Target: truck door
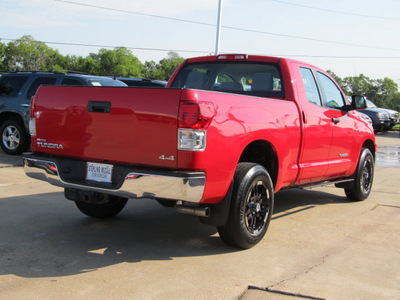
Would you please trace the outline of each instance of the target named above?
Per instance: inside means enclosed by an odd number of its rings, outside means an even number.
[[[356,134],[356,127],[355,120],[352,116],[352,113],[348,113],[344,108],[346,104],[346,101],[343,94],[337,85],[327,76],[321,72],[317,71],[315,72],[322,95],[323,105],[326,109],[326,116],[331,121],[332,133],[332,140],[328,158],[329,162],[327,174],[328,178],[338,177],[351,175],[351,167],[354,161],[357,161],[358,157],[357,148],[358,143]]]
[[[293,71],[297,79],[298,101],[301,105],[303,122],[303,131],[302,148],[299,159],[300,172],[296,184],[305,184],[320,181],[324,179],[328,170],[328,162],[329,154],[332,138],[332,123],[331,119],[327,114],[327,109],[323,106],[322,97],[313,71],[309,68],[294,64]]]

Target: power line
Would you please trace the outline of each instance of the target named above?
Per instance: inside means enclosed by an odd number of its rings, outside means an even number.
[[[343,42],[338,42],[306,37],[283,34],[265,31],[246,29],[237,27],[229,26],[221,26],[222,28],[241,31],[262,34],[297,39],[310,41],[328,43],[330,44],[343,45],[364,48],[383,50],[396,51],[400,51],[400,49],[381,47],[366,45]],[[64,0],[55,0],[53,1],[66,3],[81,6],[100,9],[125,13],[157,18],[194,24],[214,27],[217,25],[215,24],[195,21],[177,18],[168,17],[150,14],[148,14],[119,9],[110,8],[101,6],[84,4],[77,2],[70,1]]]
[[[372,49],[385,50],[396,51],[400,51],[400,49],[382,47],[366,45],[350,43],[346,42],[334,42],[332,41],[313,38],[297,36],[285,34],[281,34],[264,31],[252,30],[235,27],[227,26],[221,26],[228,29],[244,31],[263,34],[270,35],[278,36],[281,37],[285,37],[310,41],[328,43],[333,44],[350,46],[366,48]]]
[[[287,54],[268,54],[269,56],[286,57],[293,57],[316,58],[322,58],[343,59],[400,59],[400,56],[340,56],[318,55]],[[158,51],[171,52],[169,51],[179,52],[196,53],[211,54],[213,51],[194,50],[180,49],[166,49],[154,48],[132,47],[127,46],[127,49],[135,50]],[[45,41],[38,41],[46,44],[50,44],[72,46],[92,47],[99,48],[117,48],[117,46],[105,45],[92,44],[72,43],[63,42]],[[0,42],[1,40],[10,41],[15,41],[19,40],[17,39],[4,38],[0,37]]]
[[[60,2],[87,7],[101,9],[111,11],[119,12],[137,15],[151,17],[175,21],[179,21],[189,23],[200,25],[211,26],[216,26],[213,24],[207,23],[190,20],[176,18],[157,15],[144,13],[137,12],[113,8],[87,4],[76,2],[64,0],[55,0],[53,1]]]
[[[198,53],[208,54],[212,52],[210,51],[195,50],[177,49],[168,49],[156,48],[134,47],[125,47],[125,48],[133,50],[157,51],[170,52],[172,51],[177,52]],[[47,41],[39,41],[37,42],[42,42],[46,44],[62,45],[73,46],[91,47],[100,48],[117,48],[117,46],[105,45],[92,44],[74,43],[61,42]],[[0,36],[0,40],[11,41],[15,41],[18,39],[2,38]]]
[[[311,9],[321,11],[329,12],[339,14],[354,16],[360,17],[371,18],[387,20],[396,21],[400,21],[400,18],[395,18],[379,16],[369,15],[362,14],[335,10],[320,8],[306,5],[289,2],[280,0],[271,0],[271,1],[288,5],[294,6]]]

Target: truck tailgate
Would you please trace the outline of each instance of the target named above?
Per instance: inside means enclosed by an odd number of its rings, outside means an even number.
[[[148,165],[158,167],[176,167],[177,145],[177,121],[181,89],[160,89],[109,87],[64,87],[46,86],[40,88],[34,98],[32,110],[33,116],[36,120],[36,137],[32,137],[32,150],[36,152],[66,156],[89,160],[105,162],[125,163],[137,165]]]

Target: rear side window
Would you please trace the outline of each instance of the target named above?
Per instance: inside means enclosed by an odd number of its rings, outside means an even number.
[[[280,69],[277,64],[265,63],[243,62],[209,62],[205,63],[195,63],[186,65],[182,68],[170,87],[177,88],[185,88],[192,89],[209,90],[256,96],[280,98],[284,98],[284,91],[282,78]]]
[[[317,85],[315,79],[311,70],[306,68],[300,68],[300,70],[305,90],[306,94],[306,97],[308,101],[319,106],[322,106],[321,100]]]
[[[36,78],[31,85],[28,91],[27,96],[28,99],[32,98],[35,94],[40,85],[55,85],[56,81],[56,78],[54,77],[38,77],[40,78]]]
[[[12,97],[16,96],[28,78],[28,76],[3,76],[1,77],[0,78],[0,96],[3,95],[11,96]]]
[[[82,82],[76,79],[70,78],[65,78],[64,80],[63,78],[61,85],[66,86],[82,86],[83,84]]]
[[[121,81],[112,79],[104,79],[98,78],[100,79],[92,79],[88,80],[89,85],[92,86],[127,86],[126,84]]]

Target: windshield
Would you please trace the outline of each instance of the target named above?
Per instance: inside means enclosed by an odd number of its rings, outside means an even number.
[[[110,79],[106,79],[98,78],[100,79],[95,78],[97,79],[89,79],[88,81],[89,85],[94,86],[127,86],[126,84],[118,80]]]
[[[367,101],[367,107],[370,108],[377,108],[377,107],[374,103],[369,100],[365,100]]]
[[[177,88],[182,88],[206,90],[218,91],[241,94],[265,97],[284,98],[283,82],[279,66],[277,64],[246,62],[209,62],[205,63],[195,63],[186,65],[182,68],[170,87]]]

